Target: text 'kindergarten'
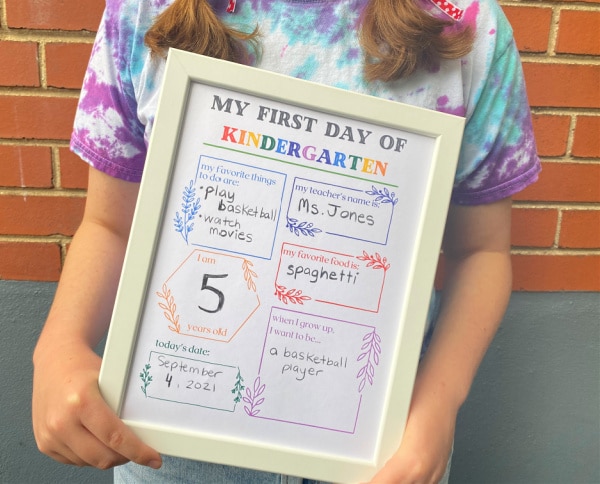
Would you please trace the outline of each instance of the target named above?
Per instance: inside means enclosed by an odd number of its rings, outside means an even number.
[[[340,170],[347,170],[364,174],[386,177],[388,162],[369,157],[317,146],[291,139],[240,128],[230,123],[222,127],[220,140],[224,142],[255,149],[262,152],[280,155],[299,161],[319,163]],[[298,131],[315,133],[320,129],[324,137],[365,146],[370,142],[373,132],[369,130],[340,124],[329,120],[319,124],[319,118],[297,113],[291,113],[282,109],[265,106],[261,104],[254,111],[256,120]],[[213,95],[211,110],[244,117],[251,103],[231,98],[223,99],[217,95]],[[408,141],[404,138],[384,134],[374,141],[380,149],[399,153],[403,151]]]

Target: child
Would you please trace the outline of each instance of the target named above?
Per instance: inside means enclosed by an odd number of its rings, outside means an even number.
[[[536,179],[539,167],[518,55],[509,26],[495,0],[452,0],[456,5],[440,0],[236,0],[215,0],[211,6],[204,0],[108,0],[85,79],[71,143],[72,149],[91,166],[85,215],[70,248],[55,300],[34,354],[33,425],[39,449],[62,463],[108,468],[134,461],[115,470],[116,479],[123,482],[201,482],[216,483],[283,482],[284,476],[164,457],[141,442],[106,406],[96,386],[101,361],[91,350],[107,330],[153,121],[166,50],[172,46],[243,63],[337,87],[463,116],[467,121],[444,238],[445,270],[444,291],[426,337],[426,350],[417,375],[408,421],[400,449],[371,481],[380,483],[437,482],[446,478],[457,413],[466,397],[478,366],[502,318],[510,293],[510,197]],[[286,482],[302,482],[289,477]]]

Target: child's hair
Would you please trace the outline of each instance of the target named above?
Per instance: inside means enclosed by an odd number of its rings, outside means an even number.
[[[453,59],[461,57],[471,50],[473,39],[472,29],[463,25],[455,25],[453,21],[434,17],[417,4],[421,0],[370,0],[363,13],[360,39],[365,55],[365,79],[388,81],[410,76],[418,67],[433,68],[439,59]],[[156,20],[146,34],[145,41],[154,55],[164,55],[167,49],[171,47],[230,61],[243,62],[248,58],[249,49],[258,52],[258,27],[249,33],[230,28],[220,21],[207,0],[175,0]]]
[[[245,33],[228,27],[220,21],[207,0],[176,0],[160,14],[145,35],[145,42],[153,54],[164,55],[167,49],[171,47],[220,59],[238,62],[242,62],[246,59],[248,52],[245,45],[248,41],[255,49],[257,45],[258,27],[252,33]]]

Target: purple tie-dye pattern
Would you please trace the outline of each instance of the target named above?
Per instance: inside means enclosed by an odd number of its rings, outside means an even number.
[[[347,59],[351,61],[356,61],[360,59],[362,55],[360,49],[354,48],[348,51]]]
[[[455,31],[466,26],[476,31],[477,27],[477,17],[479,13],[479,4],[476,0],[464,10],[462,21],[459,23],[453,23],[445,28],[445,32],[450,32]],[[451,106],[449,96],[445,95],[438,98],[435,109],[448,114],[452,114],[460,116],[464,116],[466,111],[463,105]],[[429,2],[428,9],[432,14],[447,21],[448,19],[441,10],[432,7],[433,2]],[[431,67],[429,71],[432,74],[438,74],[442,65],[438,64]],[[461,63],[466,62],[463,58],[460,65],[465,65]]]
[[[463,105],[455,107],[449,105],[449,100],[448,96],[444,95],[437,99],[436,109],[437,111],[462,117],[464,117],[466,113],[466,109]]]
[[[91,165],[111,175],[119,177],[129,181],[139,181],[142,173],[145,160],[146,150],[143,135],[143,129],[133,120],[117,109],[115,100],[119,99],[119,93],[117,87],[97,82],[95,74],[91,73],[86,79],[85,90],[94,93],[93,97],[82,97],[79,107],[79,119],[88,121],[79,128],[76,124],[71,140],[71,147],[75,152],[82,153],[90,157]],[[110,157],[103,156],[104,153],[110,153]]]
[[[117,15],[118,9],[107,8],[101,26],[93,51],[92,58],[84,82],[73,133],[71,139],[71,148],[84,159],[88,161],[95,167],[111,175],[130,181],[139,181],[142,173],[147,149],[144,138],[144,128],[137,119],[135,104],[130,97],[124,95],[126,90],[123,78],[128,69],[128,57],[126,51],[116,47],[124,44],[119,40],[136,34],[130,24],[120,29],[119,24],[123,23]],[[102,62],[107,51],[111,52],[112,62]],[[116,1],[109,0],[107,7]]]
[[[470,204],[486,203],[515,194],[537,178],[539,166],[531,121],[521,67],[512,38],[504,32],[504,37],[495,34],[494,59],[483,86],[475,95],[476,102],[468,120],[462,147],[463,153],[470,150],[487,153],[484,161],[469,172],[460,173],[460,164],[452,199],[455,203]]]
[[[362,53],[359,46],[357,33],[361,15],[367,0],[239,0],[235,14],[226,14],[227,0],[210,0],[216,13],[228,24],[247,31],[259,25],[264,56],[251,62],[258,67],[388,99],[468,118],[455,183],[453,200],[458,203],[486,203],[517,192],[536,178],[539,166],[518,58],[509,26],[494,0],[455,0],[465,12],[463,22],[477,30],[478,38],[473,53],[458,61],[443,61],[431,72],[420,71],[408,79],[390,83],[366,82],[362,75]],[[153,123],[156,93],[162,73],[149,59],[142,38],[151,23],[173,0],[107,0],[105,15],[93,51],[82,94],[72,139],[73,150],[95,167],[112,175],[132,181],[139,181],[143,168],[147,141]],[[428,0],[421,0],[424,8],[436,16],[441,12]]]

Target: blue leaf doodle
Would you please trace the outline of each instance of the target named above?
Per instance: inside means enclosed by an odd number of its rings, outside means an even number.
[[[315,224],[308,222],[301,222],[296,219],[287,217],[286,227],[293,233],[297,236],[309,236],[314,237],[316,233],[320,233],[323,231],[313,225]]]
[[[378,190],[374,185],[371,190],[365,192],[369,195],[375,196],[375,202],[384,203],[390,203],[395,206],[398,202],[398,198],[396,196],[395,192],[390,192],[386,186],[382,190]]]
[[[177,211],[173,220],[175,231],[181,234],[187,245],[188,241],[189,233],[193,230],[194,226],[193,220],[196,216],[201,206],[200,199],[196,199],[196,191],[193,179],[191,180],[188,186],[184,187],[182,198],[181,211],[182,215]]]

